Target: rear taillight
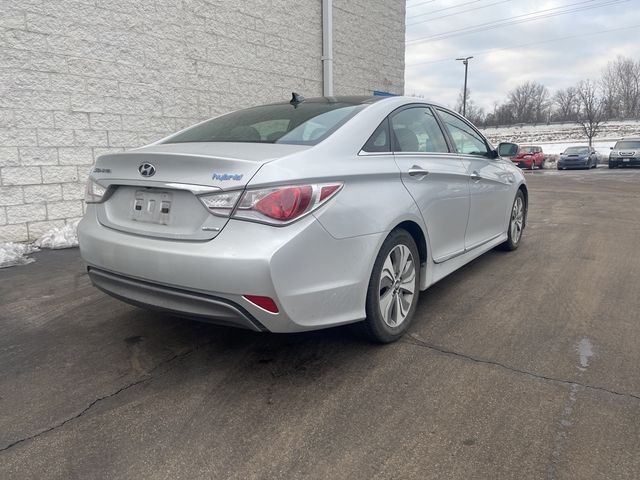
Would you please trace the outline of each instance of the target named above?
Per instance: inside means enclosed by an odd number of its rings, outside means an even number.
[[[85,191],[85,203],[99,203],[103,201],[107,189],[101,185],[91,178],[88,178]]]
[[[237,202],[242,192],[238,190],[238,191],[223,192],[207,195],[201,195],[199,198],[202,203],[208,208],[210,212],[220,216],[228,217],[231,213]]]
[[[288,221],[296,218],[306,212],[311,203],[313,191],[311,186],[306,185],[304,186],[298,186],[288,187],[271,192],[256,202],[253,208],[258,212],[270,218],[281,221]]]
[[[343,186],[342,182],[323,184],[291,185],[264,189],[247,190],[243,192],[239,190],[198,196],[200,200],[210,212],[216,215],[277,225],[286,225],[313,211],[325,203],[338,193]]]
[[[256,221],[273,225],[284,225],[296,220],[320,207],[340,191],[343,185],[342,183],[294,185],[256,190],[247,190],[243,195],[234,213],[233,218]]]

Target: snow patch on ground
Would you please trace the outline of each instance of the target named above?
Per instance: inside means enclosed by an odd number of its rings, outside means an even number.
[[[38,251],[39,249],[33,245],[16,243],[8,242],[10,243],[0,243],[0,268],[10,267],[12,266],[29,264],[35,261],[35,260],[27,255]]]
[[[72,247],[78,246],[77,227],[80,220],[67,224],[62,227],[53,229],[44,234],[34,242],[35,246],[40,248],[57,249],[71,248]]]
[[[67,224],[61,227],[50,230],[43,235],[31,244],[15,243],[0,243],[0,268],[29,264],[36,260],[28,256],[32,253],[38,252],[41,248],[48,249],[61,249],[74,247],[78,246],[77,227],[79,220]]]

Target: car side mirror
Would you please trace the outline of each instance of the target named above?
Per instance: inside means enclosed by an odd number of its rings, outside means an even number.
[[[615,148],[612,146],[611,145],[610,150],[613,150]]]
[[[503,142],[498,145],[498,149],[497,149],[499,157],[511,157],[516,155],[518,151],[518,145],[513,143]]]

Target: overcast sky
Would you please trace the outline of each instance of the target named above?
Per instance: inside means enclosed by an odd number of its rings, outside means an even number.
[[[405,95],[418,95],[453,108],[464,81],[464,66],[454,58],[474,55],[469,62],[469,75],[468,88],[474,101],[488,111],[492,111],[494,101],[504,102],[508,91],[524,81],[535,80],[547,86],[551,91],[569,86],[585,78],[598,78],[603,67],[618,54],[640,59],[640,0],[430,0],[408,0],[406,25],[406,70]],[[509,22],[530,19],[539,16],[547,17],[496,28],[485,24],[502,20]],[[460,35],[461,29],[480,28],[478,32]],[[550,16],[566,10],[576,10],[571,13]],[[598,8],[586,8],[602,5]]]

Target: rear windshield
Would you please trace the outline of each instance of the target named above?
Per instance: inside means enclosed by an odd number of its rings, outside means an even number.
[[[640,148],[640,140],[622,140],[624,141],[619,141],[616,143],[614,148],[617,150],[632,149],[636,149]]]
[[[589,148],[587,147],[570,147],[566,149],[564,153],[569,154],[580,154],[589,153]]]
[[[348,103],[302,103],[295,106],[288,104],[278,104],[261,106],[237,111],[210,120],[190,128],[167,139],[163,143],[210,142],[270,143],[315,145],[327,137],[367,105],[360,104],[356,105]]]

